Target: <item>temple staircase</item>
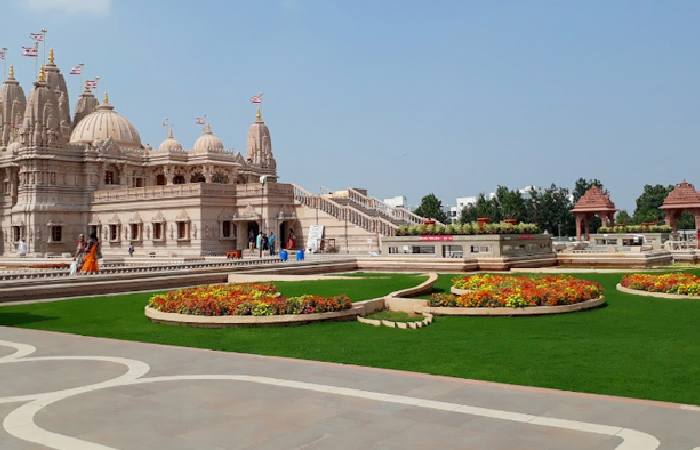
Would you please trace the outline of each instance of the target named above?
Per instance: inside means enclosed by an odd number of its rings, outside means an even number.
[[[335,239],[336,246],[342,253],[365,253],[379,250],[381,237],[395,235],[398,228],[403,225],[419,224],[423,222],[422,218],[403,208],[393,208],[380,201],[354,189],[323,195],[312,193],[297,185],[293,185],[294,191],[294,199],[298,209],[297,216],[300,220],[305,233],[309,226],[315,223],[323,224],[325,228],[325,239]]]

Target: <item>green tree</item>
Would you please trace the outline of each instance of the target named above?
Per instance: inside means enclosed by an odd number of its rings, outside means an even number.
[[[696,226],[694,216],[687,211],[684,211],[679,217],[677,222],[677,226],[679,230],[683,230],[696,229]]]
[[[616,224],[625,225],[630,225],[635,223],[635,222],[632,216],[625,210],[621,210],[619,211],[618,211],[615,218],[615,222]]]
[[[460,216],[460,223],[464,224],[469,223],[475,222],[478,216],[477,211],[475,206],[467,206],[462,209]]]
[[[526,216],[526,207],[525,202],[519,191],[511,191],[508,187],[499,185],[496,191],[496,195],[493,201],[500,214],[501,218],[512,218],[521,221],[525,220]]]
[[[414,210],[414,213],[425,218],[431,218],[443,223],[447,223],[447,216],[443,210],[441,201],[432,192],[422,198],[420,206]]]
[[[475,207],[477,217],[485,217],[489,218],[493,222],[500,222],[501,218],[500,213],[494,201],[486,198],[486,197],[483,193],[479,193]]]
[[[668,194],[673,190],[673,186],[665,186],[658,184],[656,185],[645,185],[642,194],[637,198],[636,203],[637,206],[634,212],[634,221],[638,224],[652,222],[657,223],[663,220],[664,214],[659,208],[663,203]]]
[[[550,234],[557,235],[573,235],[575,231],[575,225],[573,216],[570,211],[572,206],[569,196],[569,190],[563,187],[559,187],[553,184],[541,193],[533,197],[532,206],[534,212],[535,222],[543,230],[547,230]]]

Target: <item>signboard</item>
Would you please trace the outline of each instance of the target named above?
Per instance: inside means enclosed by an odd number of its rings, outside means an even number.
[[[320,247],[320,242],[323,237],[324,231],[324,225],[311,225],[309,228],[307,248],[309,252],[315,253],[319,251]]]
[[[421,235],[419,238],[420,241],[452,241],[454,240],[454,236],[452,235]]]

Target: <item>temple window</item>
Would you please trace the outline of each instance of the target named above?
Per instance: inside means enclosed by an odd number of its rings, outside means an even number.
[[[16,243],[20,241],[22,239],[23,235],[22,231],[23,231],[22,226],[12,226],[12,234],[13,242]]]
[[[201,174],[200,173],[196,173],[191,176],[190,183],[205,183],[206,181],[205,177]]]
[[[117,184],[116,179],[115,172],[111,170],[107,170],[106,172],[105,170],[104,184],[107,185],[112,185]]]
[[[156,222],[152,224],[153,229],[153,233],[152,240],[155,241],[160,241],[164,240],[164,232],[163,234],[164,227],[164,223],[160,222]]]
[[[116,224],[110,224],[109,227],[109,241],[112,242],[118,242],[120,239],[120,235],[119,231],[120,225]]]
[[[133,223],[129,225],[129,240],[134,241],[141,241],[142,239],[142,225]]]
[[[62,242],[62,226],[58,225],[54,225],[50,226],[49,238],[49,242],[59,243]]]
[[[177,240],[182,241],[190,240],[189,239],[189,222],[185,221],[178,221],[176,222],[177,234]]]
[[[229,180],[228,181],[228,176],[225,175],[220,173],[215,173],[212,178],[212,183],[228,184]]]
[[[88,231],[87,235],[88,237],[94,234],[96,236],[101,239],[101,226],[92,224],[93,225],[88,225]]]
[[[134,178],[133,179],[133,187],[143,187],[144,185],[144,179],[141,177],[136,177]]]
[[[165,175],[161,174],[160,174],[156,176],[156,185],[163,186],[161,185],[166,185],[166,179]]]
[[[183,175],[177,175],[173,177],[173,184],[185,184],[185,179]]]

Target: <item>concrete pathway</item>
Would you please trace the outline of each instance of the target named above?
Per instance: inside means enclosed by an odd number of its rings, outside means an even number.
[[[700,450],[700,408],[675,404],[521,387],[379,369],[157,345],[0,327],[0,417],[4,418],[0,432],[0,448],[7,450],[47,448],[73,450],[137,449],[409,449],[458,448],[463,449],[614,450]]]

